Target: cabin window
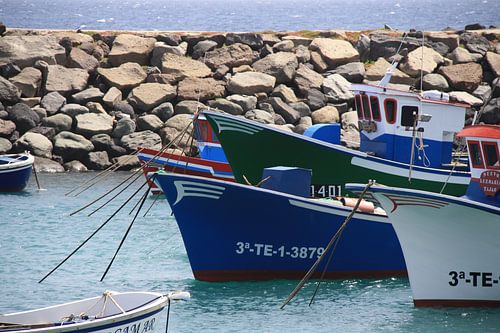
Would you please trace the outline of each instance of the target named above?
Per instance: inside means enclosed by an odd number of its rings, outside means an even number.
[[[204,142],[208,141],[208,122],[204,121],[196,121],[194,122],[195,130],[195,136],[197,140],[197,141]]]
[[[355,97],[355,106],[357,111],[358,117],[359,119],[363,119],[363,116],[361,102],[361,96],[358,94],[356,94]]]
[[[394,124],[396,120],[396,116],[397,104],[396,100],[392,99],[385,99],[384,104],[384,106],[386,118],[387,123],[392,124]]]
[[[414,106],[404,106],[402,107],[401,116],[401,125],[407,127],[413,127],[414,125],[414,117],[418,115],[418,107]],[[417,124],[416,122],[415,125]]]
[[[379,102],[378,97],[374,96],[370,96],[370,102],[373,120],[377,121],[381,121],[381,118],[379,106]]]
[[[365,119],[370,120],[371,120],[370,108],[368,96],[366,95],[362,95],[362,99],[363,113]]]
[[[494,142],[483,142],[482,147],[483,145],[483,151],[485,160],[486,168],[499,169],[500,169],[499,154],[497,146],[498,145]]]
[[[468,147],[472,165],[475,168],[484,168],[483,161],[482,162],[481,152],[479,144],[479,142],[475,141],[469,141],[468,143]]]

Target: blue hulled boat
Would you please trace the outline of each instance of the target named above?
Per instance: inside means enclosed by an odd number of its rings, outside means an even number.
[[[32,171],[34,161],[34,157],[32,155],[25,153],[18,154],[12,154],[0,155],[0,192],[11,192],[22,191],[26,186]]]
[[[300,279],[323,252],[329,241],[352,210],[335,199],[309,199],[309,185],[305,184],[302,190],[296,186],[300,181],[285,181],[281,184],[290,187],[284,192],[261,187],[274,187],[272,182],[281,178],[279,167],[270,169],[277,169],[270,180],[259,187],[187,175],[158,172],[155,180],[165,193],[180,229],[194,276],[197,280],[212,281],[285,279]],[[325,278],[406,276],[406,268],[400,245],[394,231],[384,211],[374,215],[372,206],[371,213],[356,213],[337,245],[333,262],[319,267],[316,277],[326,268]],[[292,173],[291,177],[296,180],[301,177],[295,173],[297,168],[280,168]]]

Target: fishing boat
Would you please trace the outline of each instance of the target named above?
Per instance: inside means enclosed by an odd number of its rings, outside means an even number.
[[[8,154],[0,155],[0,192],[13,192],[22,191],[26,186],[29,180],[31,174],[34,161],[34,157],[27,153],[21,153],[17,154]]]
[[[101,332],[106,333],[113,332],[117,333],[124,332],[154,332],[160,321],[160,313],[171,299],[180,299],[189,297],[188,293],[184,292],[164,295],[156,292],[115,292],[107,291],[100,296],[33,310],[0,315],[0,332],[45,332],[49,333],[64,332]]]
[[[179,227],[194,277],[203,281],[230,281],[284,279],[300,279],[322,253],[332,236],[352,210],[348,203],[331,199],[313,199],[309,197],[310,170],[277,167],[264,170],[272,177],[261,183],[260,187],[189,175],[168,173],[161,171],[156,174],[155,181],[163,190]],[[368,204],[365,210],[355,214],[337,246],[333,263],[321,265],[315,276],[319,277],[324,270],[326,278],[368,278],[396,276],[406,276],[406,267],[399,243],[392,227],[383,211],[376,210]]]
[[[153,194],[161,194],[162,192],[152,180],[153,174],[159,170],[163,170],[173,172],[226,180],[230,181],[234,181],[232,171],[228,163],[223,150],[215,134],[205,118],[200,114],[193,120],[194,126],[194,132],[199,152],[199,157],[194,157],[176,154],[166,151],[147,148],[140,148],[137,155],[141,163],[143,172],[147,180]]]
[[[279,165],[311,169],[313,173],[311,192],[317,195],[336,196],[343,195],[345,183],[354,181],[366,183],[370,179],[375,179],[388,185],[413,188],[459,196],[464,194],[470,179],[470,173],[467,166],[452,162],[452,153],[454,134],[463,128],[466,110],[470,105],[449,102],[449,95],[431,91],[420,93],[389,88],[383,82],[378,85],[360,84],[352,85],[351,89],[355,94],[355,102],[359,120],[360,136],[360,151],[354,150],[332,142],[340,142],[340,134],[329,142],[312,137],[288,132],[260,123],[231,115],[207,111],[203,113],[218,137],[233,171],[236,181],[242,183],[247,179],[251,183],[256,183],[262,179],[263,168]]]
[[[377,185],[370,188],[370,192],[386,211],[400,241],[406,262],[415,306],[500,306],[500,164],[500,126],[488,125],[478,125],[465,128],[458,135],[466,138],[471,167],[472,177],[466,195],[461,198],[422,191]],[[363,189],[365,185],[349,184],[348,188],[355,191]]]

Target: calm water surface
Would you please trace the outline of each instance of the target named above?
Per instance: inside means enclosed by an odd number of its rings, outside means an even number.
[[[104,282],[99,280],[132,218],[129,207],[109,223],[85,246],[42,284],[36,283],[42,277],[96,229],[127,197],[89,217],[82,213],[70,217],[69,213],[84,205],[130,174],[117,173],[94,189],[77,197],[67,197],[63,194],[96,174],[90,173],[74,174],[41,174],[41,182],[46,191],[36,191],[33,178],[26,192],[19,194],[0,194],[0,313],[30,309],[97,295],[105,290],[129,291],[136,290],[168,291],[177,290],[189,291],[193,297],[189,301],[176,302],[172,306],[170,332],[322,332],[494,332],[500,330],[500,309],[415,309],[412,304],[408,279],[360,280],[328,281],[323,284],[314,304],[309,308],[308,303],[315,285],[311,283],[282,311],[279,306],[295,286],[296,282],[283,280],[266,282],[230,283],[209,283],[196,281],[192,276],[180,233],[166,201],[149,198],[144,207],[154,204],[146,218],[138,219]],[[155,328],[157,333],[164,332],[162,323]]]
[[[0,0],[0,19],[10,27],[43,28],[121,30],[148,30],[245,31],[323,29],[347,29],[356,30],[381,28],[386,24],[401,30],[413,28],[424,30],[440,30],[448,26],[462,28],[467,24],[479,22],[484,25],[500,25],[500,0],[256,0],[252,1],[244,0],[77,0]]]

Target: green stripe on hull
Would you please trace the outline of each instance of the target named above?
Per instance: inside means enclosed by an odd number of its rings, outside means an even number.
[[[209,113],[204,114],[217,135],[237,181],[244,184],[243,175],[254,185],[262,179],[263,168],[278,166],[300,167],[312,170],[312,184],[319,185],[341,185],[344,194],[344,183],[354,182],[367,183],[369,179],[375,179],[378,183],[390,186],[419,189],[435,192],[440,192],[443,185],[442,182],[425,180],[429,177],[422,177],[423,179],[412,179],[411,183],[408,182],[408,175],[400,176],[389,173],[381,172],[384,166],[376,170],[351,164],[353,156],[343,148],[336,150],[329,147],[300,136],[292,135],[270,129],[259,124],[250,124],[235,117],[221,116]],[[446,187],[444,193],[457,196],[465,194],[467,184],[450,183]]]

